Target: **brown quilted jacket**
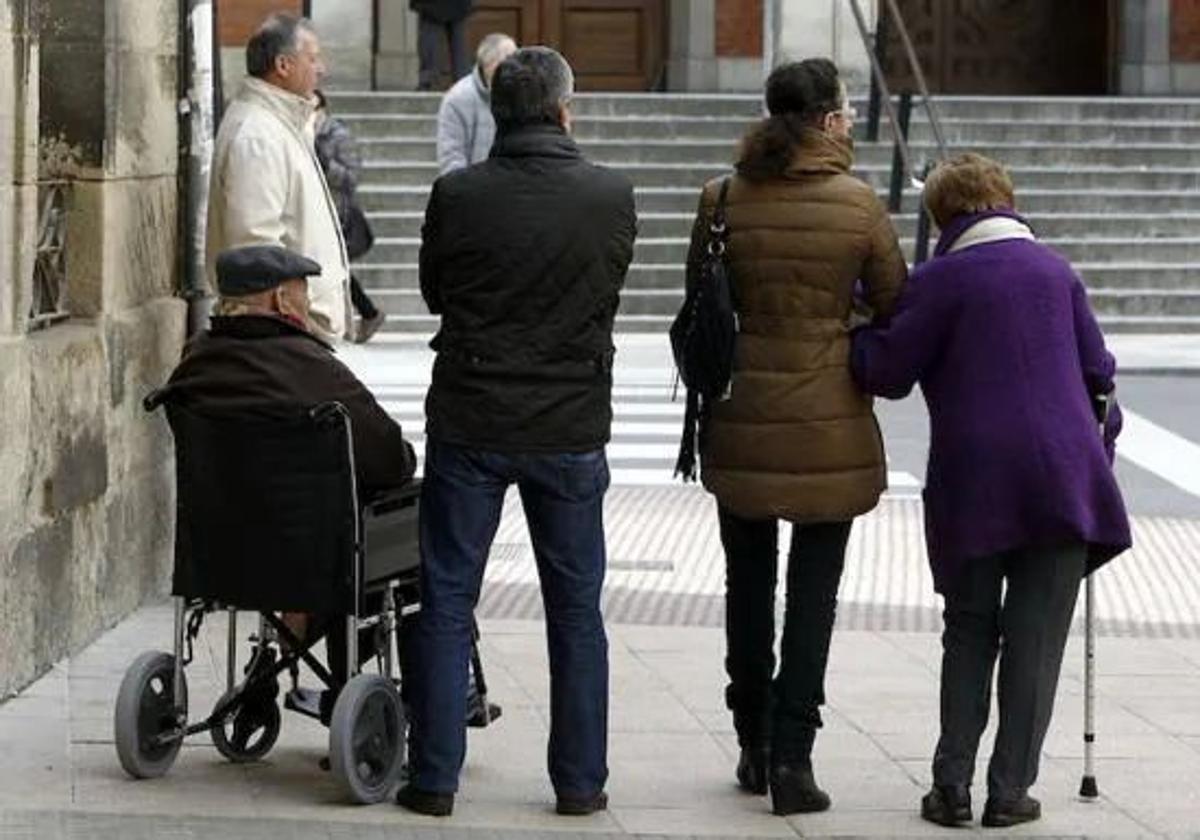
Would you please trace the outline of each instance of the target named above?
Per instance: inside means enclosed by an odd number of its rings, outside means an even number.
[[[856,387],[849,369],[849,331],[856,281],[861,279],[863,296],[876,317],[889,317],[906,277],[906,266],[889,216],[871,188],[851,174],[852,147],[814,130],[806,133],[784,177],[756,183],[734,175],[728,195],[729,254],[739,322],[730,398],[716,404],[701,445],[701,481],[726,509],[746,518],[778,517],[795,522],[844,521],[873,509],[886,486],[885,454],[870,398]],[[716,179],[704,187],[688,260],[689,283],[696,279],[719,186]]]

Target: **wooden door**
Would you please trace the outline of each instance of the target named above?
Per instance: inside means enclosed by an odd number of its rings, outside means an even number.
[[[897,0],[931,90],[949,94],[1034,95],[1097,95],[1110,92],[1115,30],[1115,3],[1107,0]],[[885,66],[891,83],[897,90],[916,89],[895,27],[891,25],[885,49]]]
[[[649,90],[661,86],[665,64],[666,0],[479,0],[469,23],[469,42],[473,47],[487,32],[500,31],[512,34],[522,45],[543,44],[561,51],[574,68],[578,90]]]

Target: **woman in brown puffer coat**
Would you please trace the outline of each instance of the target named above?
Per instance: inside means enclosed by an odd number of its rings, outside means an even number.
[[[819,58],[778,67],[767,81],[766,100],[770,116],[746,136],[727,196],[728,252],[739,325],[729,398],[714,405],[701,435],[701,473],[704,486],[716,496],[727,565],[726,616],[728,688],[726,694],[742,751],[736,776],[743,789],[764,795],[770,789],[775,814],[825,810],[831,802],[814,780],[810,757],[824,697],[823,683],[846,544],[854,517],[872,510],[886,486],[885,454],[870,398],[856,387],[849,368],[849,323],[859,280],[865,302],[878,319],[889,316],[906,277],[906,267],[889,217],[871,187],[851,175],[853,117],[835,64]],[[773,653],[778,521],[792,522],[784,627],[778,675]],[[704,188],[688,261],[689,283],[697,278],[720,185],[716,179]]]

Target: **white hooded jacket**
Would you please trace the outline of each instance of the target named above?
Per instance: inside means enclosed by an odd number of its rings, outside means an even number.
[[[247,77],[225,113],[217,135],[211,171],[207,228],[207,273],[210,286],[215,289],[216,255],[227,248],[258,244],[281,245],[321,264],[322,275],[308,279],[312,322],[323,338],[334,342],[346,334],[348,323],[348,261],[335,206],[315,153],[313,141],[314,103],[257,78]]]

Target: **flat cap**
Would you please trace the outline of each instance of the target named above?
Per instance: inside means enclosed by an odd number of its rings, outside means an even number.
[[[220,294],[227,296],[244,296],[272,289],[289,279],[304,278],[321,273],[321,267],[317,262],[279,246],[256,245],[235,248],[223,251],[217,256],[216,269],[217,283]]]

